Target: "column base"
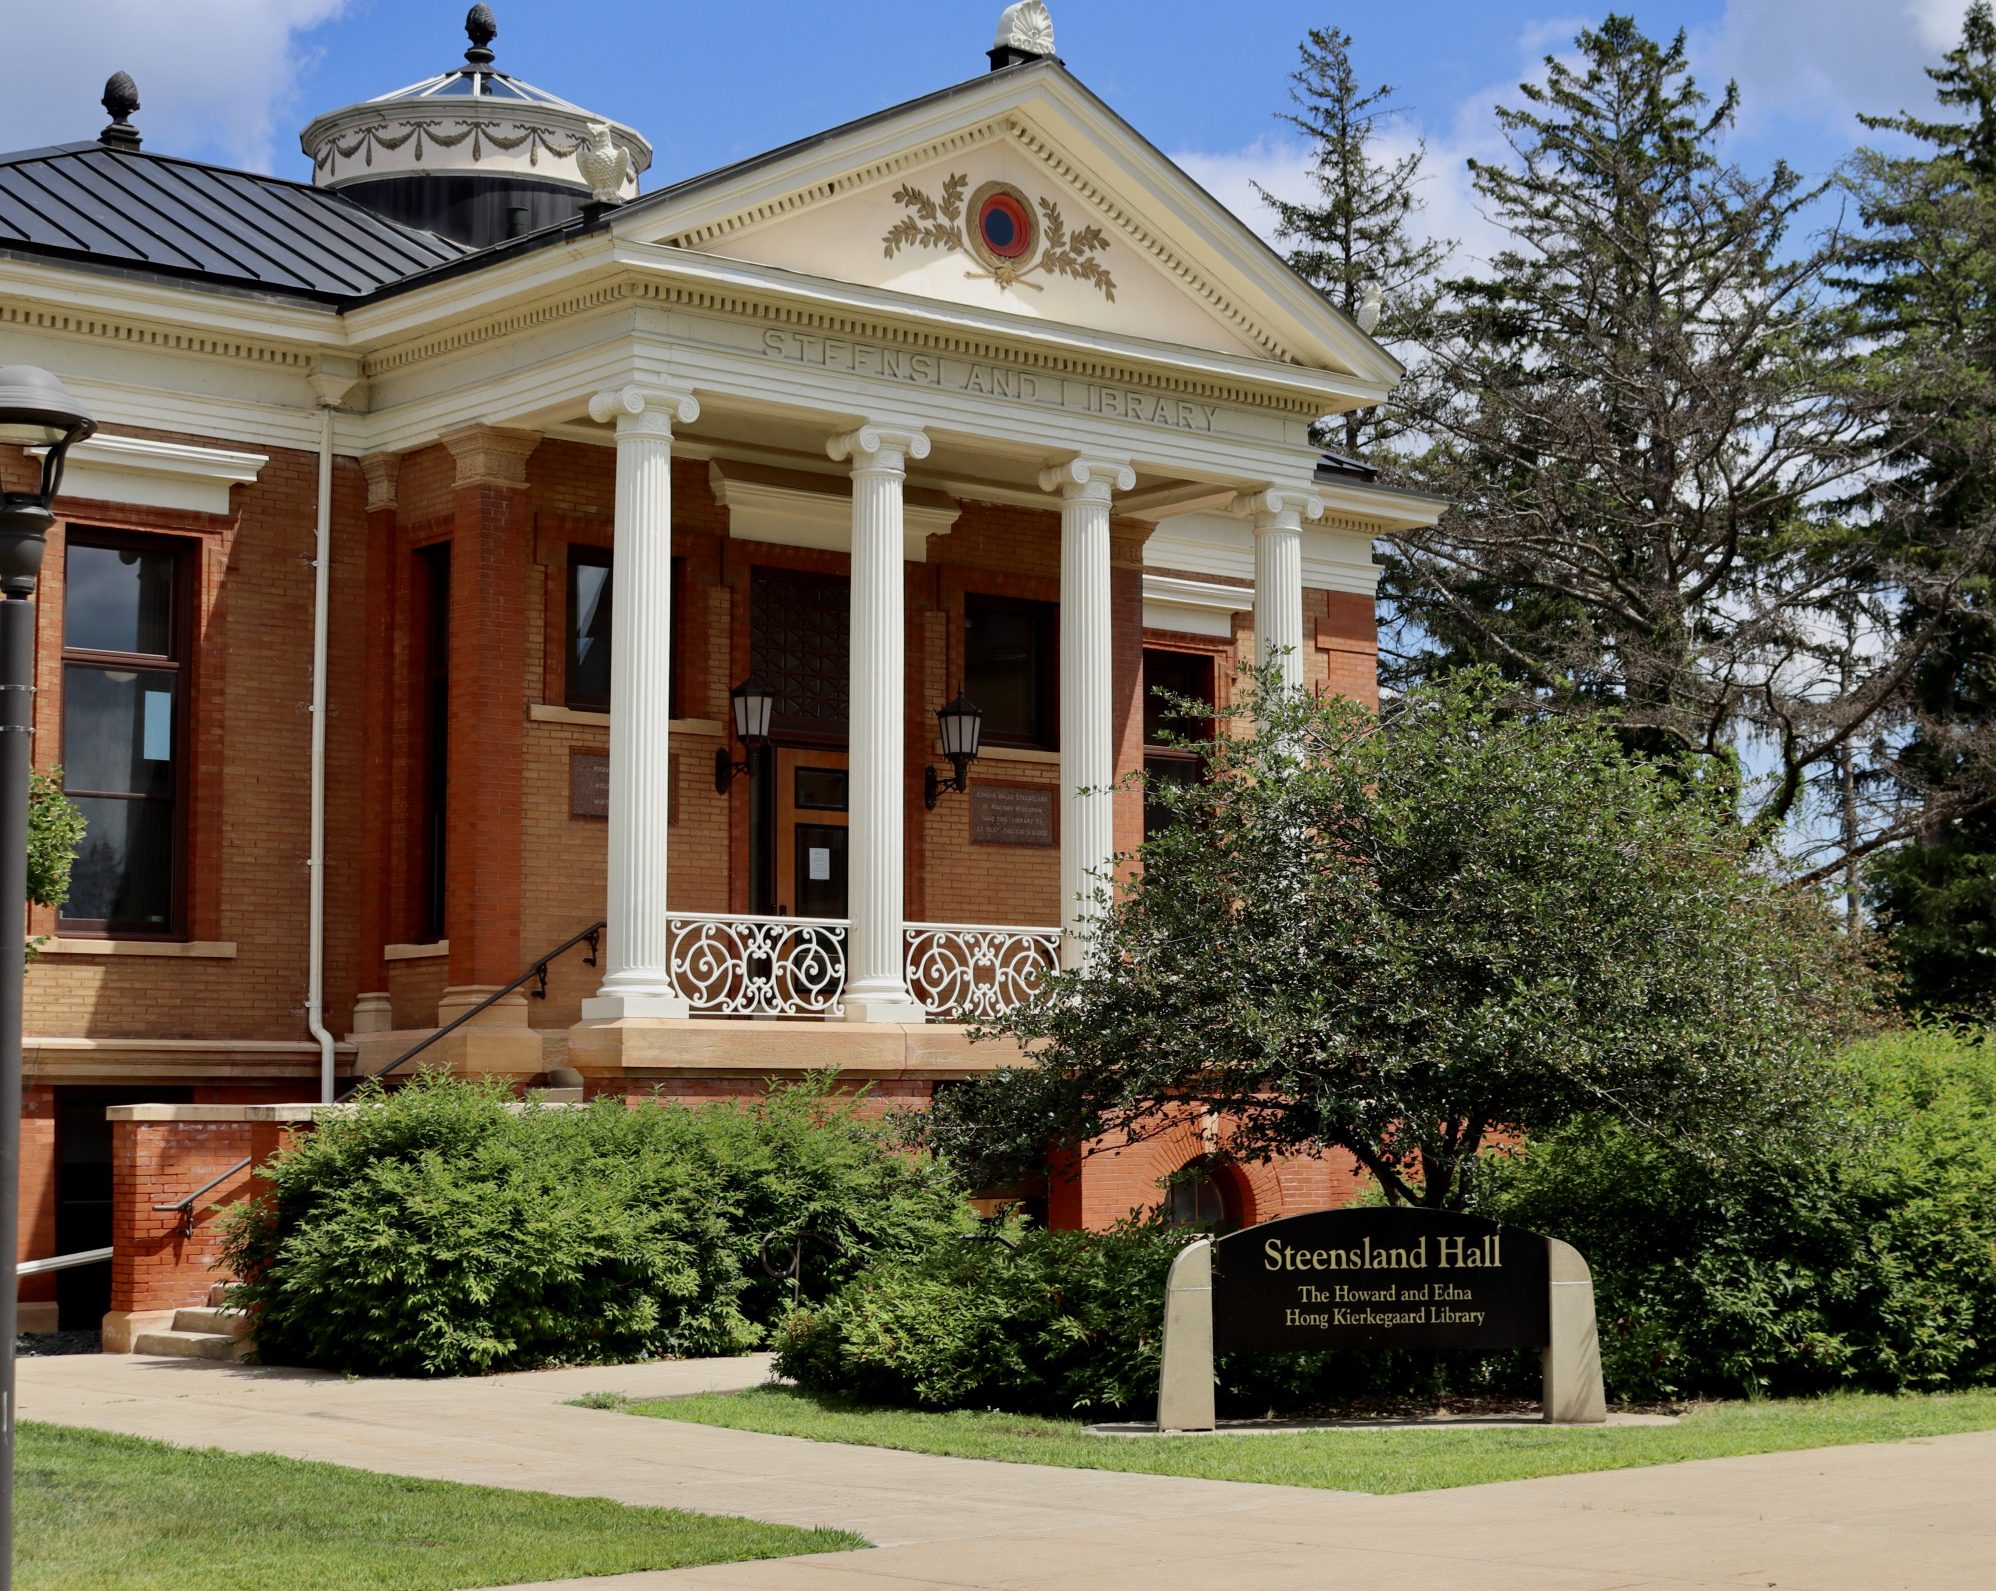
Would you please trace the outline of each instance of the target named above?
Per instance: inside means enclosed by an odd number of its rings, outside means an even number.
[[[927,1021],[927,1010],[905,992],[886,992],[870,995],[848,991],[843,1000],[843,1020],[850,1023],[920,1025]]]
[[[387,991],[361,992],[356,998],[350,1033],[359,1034],[389,1031],[393,1026],[391,996]]]
[[[668,1019],[686,1019],[689,1015],[688,1001],[678,994],[637,992],[619,993],[605,992],[581,1001],[581,1016],[583,1021],[614,1021],[627,1018]]]

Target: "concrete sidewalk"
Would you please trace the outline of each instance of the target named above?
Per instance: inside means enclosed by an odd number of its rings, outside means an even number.
[[[879,1545],[874,1551],[572,1582],[566,1591],[641,1591],[730,1586],[740,1591],[853,1591],[862,1586],[1030,1589],[1080,1583],[1154,1591],[1440,1583],[1488,1591],[1662,1591],[1666,1587],[1773,1587],[1783,1591],[1947,1591],[1996,1585],[1996,1433],[1710,1461],[1388,1497],[947,1459],[648,1420],[564,1406],[588,1390],[654,1397],[756,1384],[766,1373],[761,1359],[561,1371],[439,1383],[384,1382],[176,1360],[83,1356],[20,1362],[21,1416],[245,1451],[265,1451],[392,1472],[853,1529]]]

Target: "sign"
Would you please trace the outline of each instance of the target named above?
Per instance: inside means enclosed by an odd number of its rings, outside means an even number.
[[[1032,847],[1055,846],[1054,793],[1052,787],[993,784],[975,780],[970,787],[970,836],[972,843]]]
[[[607,753],[577,750],[571,752],[570,765],[571,819],[607,819],[609,812],[609,758]],[[667,794],[668,824],[675,827],[679,821],[678,791],[680,762],[678,752],[669,752]]]
[[[1212,1256],[1212,1327],[1215,1352],[1407,1347],[1480,1350],[1544,1346],[1550,1341],[1548,1243],[1543,1237],[1474,1216],[1414,1208],[1362,1208],[1310,1213],[1245,1229],[1214,1241]]]
[[[606,753],[576,751],[571,754],[570,767],[571,804],[570,813],[572,818],[607,818],[609,809],[609,759]]]

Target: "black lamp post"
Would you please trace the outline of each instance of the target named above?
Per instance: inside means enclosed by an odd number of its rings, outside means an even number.
[[[944,792],[967,792],[967,767],[978,756],[980,747],[982,710],[968,700],[961,687],[954,698],[936,711],[941,749],[953,768],[953,776],[946,780],[939,777],[932,765],[925,770],[924,789],[925,808],[933,810]]]
[[[18,1323],[19,1154],[28,807],[34,693],[35,591],[65,460],[71,445],[93,433],[97,425],[54,376],[36,367],[16,365],[0,368],[0,442],[44,450],[38,491],[0,493],[0,912],[10,907],[25,914],[0,936],[0,1252],[10,1272],[0,1290],[0,1591],[12,1584],[13,1482],[16,1415],[14,1350]]]
[[[775,698],[774,693],[750,677],[733,688],[730,693],[734,730],[744,748],[745,756],[740,762],[734,762],[725,746],[717,749],[715,756],[715,790],[725,796],[736,776],[750,773],[754,754],[769,741]]]

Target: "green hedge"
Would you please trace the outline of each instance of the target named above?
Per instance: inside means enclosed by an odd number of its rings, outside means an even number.
[[[227,1216],[224,1260],[242,1280],[240,1300],[257,1311],[258,1354],[267,1362],[396,1375],[460,1375],[551,1364],[745,1352],[761,1347],[788,1304],[789,1284],[764,1274],[762,1238],[807,1230],[801,1296],[813,1301],[851,1277],[867,1260],[925,1248],[966,1220],[960,1189],[944,1167],[909,1152],[826,1081],[771,1090],[755,1102],[513,1107],[506,1087],[426,1076],[394,1092],[376,1092],[299,1140],[268,1168],[273,1193]],[[789,1245],[771,1244],[779,1266]]]
[[[1479,1180],[1484,1212],[1576,1244],[1594,1269],[1606,1384],[1613,1400],[1932,1388],[1996,1381],[1996,1042],[1933,1027],[1878,1039],[1851,1050],[1823,1086],[1826,1152],[1785,1158],[1782,1145],[1738,1145],[1722,1170],[1626,1127],[1582,1122],[1534,1142],[1515,1160],[1490,1159]],[[1165,1272],[1188,1230],[1136,1223],[1105,1233],[1015,1231],[1015,1247],[952,1238],[919,1253],[874,1264],[820,1305],[789,1319],[780,1337],[780,1368],[806,1388],[915,1408],[1001,1408],[1026,1413],[1148,1416],[1155,1404]],[[1353,1397],[1450,1392],[1537,1395],[1537,1355],[1409,1352],[1225,1357],[1217,1367],[1221,1413],[1275,1413]]]
[[[1845,1387],[1897,1391],[1996,1381],[1996,1046],[1989,1035],[1929,1026],[1856,1045],[1824,1084],[1825,1108],[1840,1118],[1830,1151],[1790,1157],[1781,1144],[1746,1146],[1716,1168],[1689,1151],[1623,1126],[1582,1123],[1534,1142],[1514,1161],[1493,1165],[1483,1193],[1488,1213],[1571,1241],[1589,1261],[1595,1277],[1604,1369],[1611,1396],[1636,1400],[1693,1395],[1795,1394]]]

